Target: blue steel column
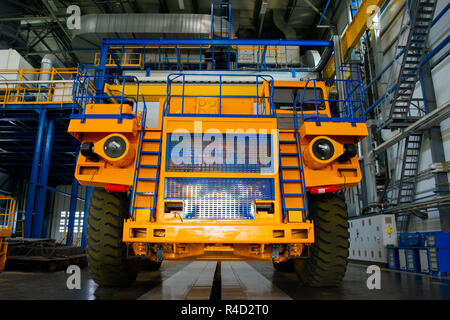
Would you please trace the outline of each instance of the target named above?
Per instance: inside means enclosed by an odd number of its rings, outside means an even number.
[[[77,209],[78,188],[79,184],[76,178],[73,178],[71,193],[70,208],[69,216],[68,229],[66,244],[68,246],[72,245],[73,241],[73,232],[75,219],[76,207]]]
[[[99,64],[96,70],[96,77],[94,80],[96,92],[96,96],[95,101],[97,103],[102,103],[102,99],[105,80],[106,70],[107,55],[109,46],[105,40],[102,40],[102,45],[101,47],[99,60]]]
[[[33,219],[32,230],[32,238],[41,238],[43,231],[43,225],[45,205],[47,191],[46,187],[48,180],[48,176],[49,172],[51,155],[54,132],[54,120],[48,120],[47,123],[46,137],[45,139],[44,152],[42,158],[39,175],[39,179],[37,195],[36,200],[35,210],[35,214]]]
[[[86,231],[87,233],[87,228],[88,214],[90,201],[94,187],[91,186],[87,186],[86,189],[85,196],[84,213],[83,222],[83,226],[81,242],[81,246],[85,248],[87,244],[87,236]]]
[[[39,164],[41,156],[42,144],[43,135],[46,122],[46,109],[44,108],[40,110],[40,114],[38,128],[35,145],[32,167],[28,191],[26,206],[25,220],[24,227],[24,237],[28,239],[31,235],[31,231],[33,215],[35,198],[36,192],[37,182],[39,170]]]

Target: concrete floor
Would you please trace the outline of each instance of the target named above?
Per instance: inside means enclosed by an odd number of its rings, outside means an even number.
[[[368,290],[366,284],[367,276],[366,267],[355,264],[349,264],[345,278],[341,286],[337,288],[307,288],[301,286],[295,274],[276,272],[268,262],[223,262],[221,270],[221,300],[286,300],[317,299],[371,299],[406,299],[433,300],[450,299],[450,281],[412,274],[388,271],[381,271],[381,290]],[[209,299],[216,263],[212,262],[176,262],[168,261],[163,263],[160,271],[140,273],[136,282],[129,288],[99,288],[90,277],[87,268],[81,271],[81,290],[67,290],[66,282],[68,275],[63,272],[48,273],[6,272],[0,274],[0,300],[17,299],[78,300],[94,299],[109,300],[163,300],[198,300]]]

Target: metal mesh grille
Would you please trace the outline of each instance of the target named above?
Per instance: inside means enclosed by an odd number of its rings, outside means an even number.
[[[204,134],[182,133],[167,133],[167,140],[168,145],[166,159],[166,171],[171,172],[239,172],[256,173],[269,170],[273,167],[272,136],[269,134],[214,134],[207,136]]]
[[[165,178],[165,199],[170,199],[183,200],[184,204],[183,214],[185,219],[253,219],[255,212],[255,200],[274,200],[274,187],[273,179],[235,179],[231,178],[227,179],[211,178]]]

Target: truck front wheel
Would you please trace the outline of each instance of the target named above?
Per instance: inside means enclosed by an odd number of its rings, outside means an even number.
[[[94,188],[90,202],[87,232],[87,251],[89,268],[93,279],[99,286],[124,286],[131,285],[136,279],[139,266],[138,260],[134,259],[128,259],[126,245],[122,241],[123,225],[124,219],[128,216],[129,200],[125,193],[120,193],[108,192],[102,188]]]
[[[316,195],[308,197],[309,205],[309,214],[314,224],[315,242],[311,245],[309,259],[303,260],[295,260],[295,270],[303,284],[313,287],[322,287],[337,286],[341,283],[346,271],[349,244],[348,217],[344,196],[332,194],[327,195]]]

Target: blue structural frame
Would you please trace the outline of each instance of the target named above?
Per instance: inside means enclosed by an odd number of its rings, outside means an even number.
[[[46,109],[42,109],[40,112],[38,129],[36,139],[33,161],[32,169],[30,178],[27,199],[26,212],[25,216],[24,229],[24,237],[28,239],[31,235],[33,213],[36,194],[37,182],[39,171],[39,164],[41,155],[42,147],[42,140],[43,138],[46,120]]]
[[[73,231],[74,227],[75,217],[77,206],[78,190],[79,185],[78,180],[74,177],[73,179],[71,193],[70,207],[69,214],[68,230],[66,240],[66,245],[71,246],[73,243]]]
[[[263,54],[269,46],[292,46],[329,48],[327,57],[324,57],[327,63],[334,50],[334,45],[332,41],[291,40],[241,39],[216,39],[213,37],[210,39],[123,39],[103,39],[100,50],[99,63],[95,73],[95,78],[96,101],[101,104],[105,81],[107,80],[107,70],[115,69],[118,70],[127,68],[121,68],[118,62],[116,67],[106,66],[107,62],[108,53],[114,56],[114,54],[111,50],[111,46],[117,47],[124,46],[141,46],[145,49],[146,46],[172,46],[176,49],[183,46],[211,46],[213,58],[218,47],[225,48],[229,51],[234,47],[245,46],[254,46],[263,47]],[[179,62],[180,58],[178,54],[177,61],[177,68],[181,70]],[[324,62],[318,72],[321,72],[326,64]],[[264,57],[258,60],[265,61]],[[228,70],[230,70],[230,65],[228,62]],[[117,57],[113,60],[117,61]],[[227,58],[230,59],[230,54]],[[215,70],[214,65],[212,70]],[[201,61],[200,66],[201,69]]]
[[[35,214],[33,220],[32,237],[38,238],[45,236],[42,234],[43,230],[42,225],[43,225],[45,204],[46,200],[47,189],[44,187],[47,185],[50,166],[50,159],[52,148],[53,139],[54,131],[54,120],[47,120],[46,137],[45,136],[44,152],[42,156],[42,165],[40,169],[39,176],[39,182],[37,194],[35,210]]]
[[[83,225],[81,241],[81,245],[84,249],[87,245],[87,234],[88,214],[90,202],[94,188],[95,187],[90,186],[86,186],[84,207]]]

